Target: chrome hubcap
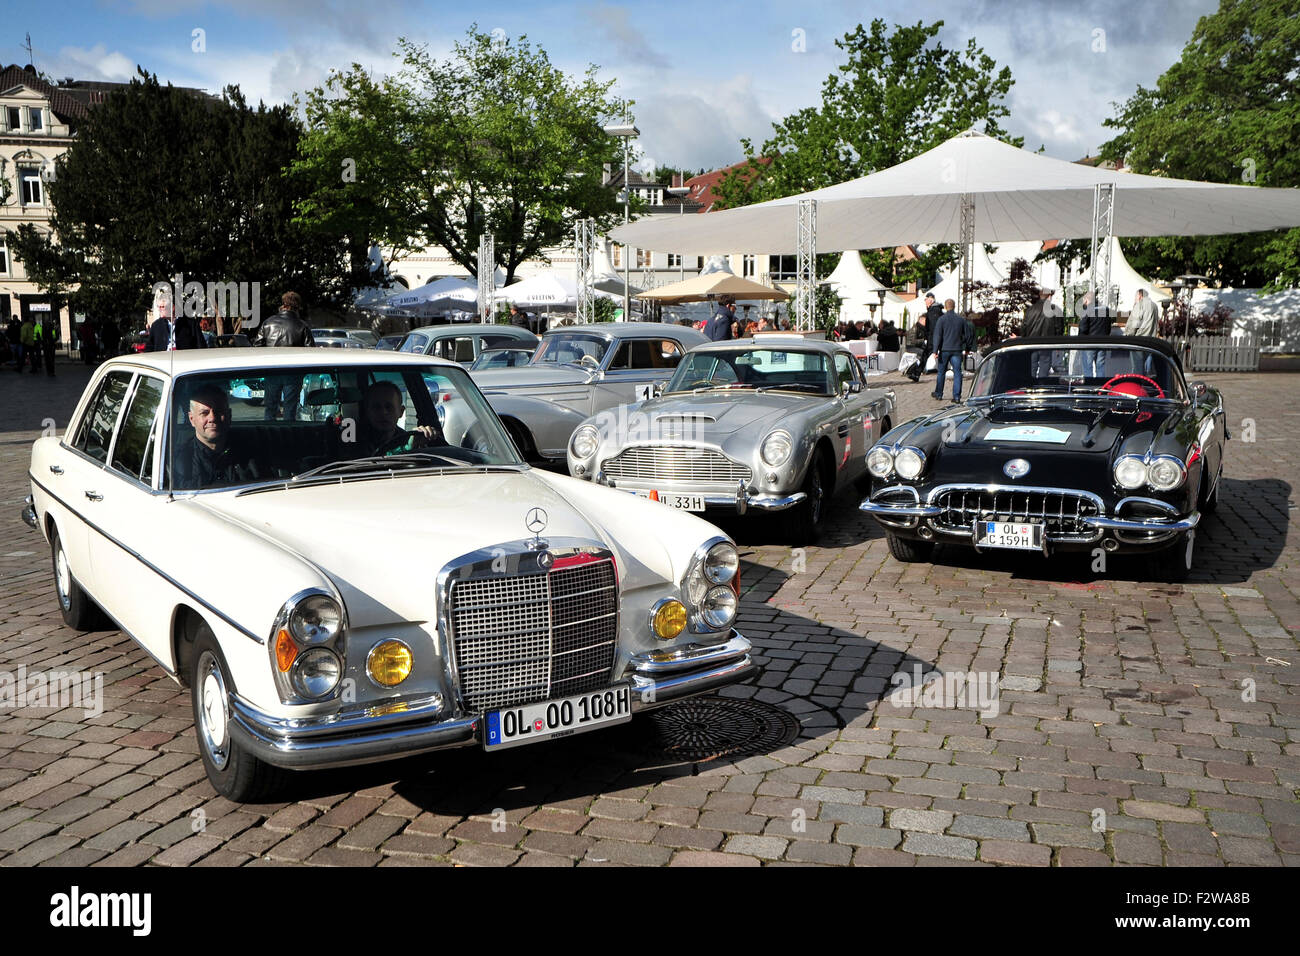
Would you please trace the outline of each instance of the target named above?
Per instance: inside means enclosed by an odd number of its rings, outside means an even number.
[[[60,604],[65,610],[70,607],[71,577],[66,555],[60,544],[56,553],[56,587]]]
[[[227,697],[220,669],[214,656],[209,652],[205,652],[200,660],[199,709],[199,737],[217,769],[224,768],[229,758]]]

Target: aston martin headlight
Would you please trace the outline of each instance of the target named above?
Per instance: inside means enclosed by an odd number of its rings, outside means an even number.
[[[875,477],[885,479],[894,471],[894,456],[888,448],[881,446],[876,446],[868,453],[867,460],[868,471]]]
[[[925,461],[923,454],[917,449],[909,447],[901,450],[894,459],[894,466],[900,477],[909,480],[917,478],[923,470]]]
[[[702,621],[709,630],[721,630],[731,625],[736,616],[737,598],[734,592],[727,586],[715,586],[708,591],[700,608]]]
[[[1114,467],[1114,477],[1117,485],[1126,490],[1135,490],[1145,484],[1148,479],[1148,469],[1142,459],[1136,456],[1124,456],[1118,459]]]
[[[290,674],[294,689],[301,696],[308,699],[318,699],[331,693],[337,685],[342,675],[342,665],[337,655],[328,649],[313,648],[298,656],[293,665]]]
[[[595,427],[591,425],[582,425],[574,433],[571,440],[571,449],[575,458],[586,460],[596,453],[599,446],[599,435]]]
[[[1169,491],[1179,486],[1184,480],[1186,469],[1181,460],[1171,456],[1159,456],[1147,466],[1148,482],[1153,489],[1159,491]]]
[[[710,584],[720,585],[727,584],[734,578],[739,566],[739,557],[736,549],[730,542],[722,542],[713,546],[706,555],[703,565],[704,574]]]
[[[773,431],[764,441],[760,451],[762,459],[767,465],[775,467],[783,464],[790,459],[793,447],[791,435],[783,430]]]
[[[342,622],[342,610],[330,596],[318,594],[307,596],[298,603],[289,617],[289,627],[294,638],[302,644],[318,644],[332,641],[338,636]]]

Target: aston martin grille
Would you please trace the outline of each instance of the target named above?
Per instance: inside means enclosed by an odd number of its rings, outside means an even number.
[[[934,503],[945,510],[933,520],[936,525],[949,530],[969,532],[974,520],[1031,520],[1044,522],[1049,537],[1069,537],[1090,538],[1096,533],[1085,524],[1082,519],[1100,514],[1097,504],[1086,496],[1072,493],[1011,490],[953,489],[942,492]]]
[[[713,482],[733,486],[740,481],[749,481],[752,473],[749,467],[735,462],[715,450],[685,446],[630,447],[616,457],[604,461],[601,468],[607,476],[614,478],[693,482]]]
[[[617,591],[614,564],[608,559],[565,565],[563,559],[548,573],[513,576],[505,575],[454,581],[448,598],[454,656],[463,700],[469,710],[482,711],[584,692],[608,685],[613,664],[617,630]]]

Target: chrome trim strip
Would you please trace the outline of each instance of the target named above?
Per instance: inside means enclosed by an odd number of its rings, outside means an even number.
[[[1171,515],[1177,515],[1177,508],[1171,504],[1161,500],[1136,496],[1130,496],[1119,501],[1115,509],[1117,514],[1122,513],[1126,506],[1131,503],[1138,503],[1156,507],[1166,512]]]
[[[126,553],[130,555],[194,601],[249,638],[259,644],[265,644],[266,640],[237,622],[187,588],[158,567],[99,527],[72,508],[61,498],[41,483],[29,471],[29,478],[34,485],[42,490],[74,516]]]
[[[636,654],[631,657],[631,664],[636,673],[650,676],[686,671],[705,665],[715,665],[736,660],[747,655],[752,648],[752,644],[733,629],[731,638],[722,644],[714,645],[691,644],[660,651],[652,651]]]
[[[1166,519],[1128,520],[1101,516],[1082,519],[1085,524],[1100,529],[1127,531],[1167,532],[1174,533],[1192,530],[1198,526],[1201,516],[1199,512],[1194,512],[1188,517],[1171,522]]]
[[[932,504],[941,494],[951,491],[986,492],[993,493],[1002,492],[1074,495],[1087,499],[1096,505],[1099,512],[1104,514],[1106,510],[1102,499],[1094,493],[1077,489],[1039,486],[992,484],[958,484],[943,484],[930,490],[927,496],[927,503]]]
[[[38,521],[34,506],[34,501],[33,496],[29,494],[25,497],[21,515],[23,521],[31,529],[35,531],[39,530]]]

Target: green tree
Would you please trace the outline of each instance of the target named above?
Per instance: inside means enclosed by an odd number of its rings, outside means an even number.
[[[1118,132],[1102,149],[1102,157],[1123,162],[1138,172],[1195,180],[1279,187],[1300,187],[1300,155],[1294,147],[1300,136],[1300,20],[1293,0],[1221,0],[1218,12],[1200,18],[1179,60],[1157,79],[1154,89],[1141,87],[1104,124]],[[1138,271],[1170,278],[1186,271],[1208,275],[1215,284],[1251,286],[1300,286],[1300,229],[1235,236],[1163,237],[1126,243],[1126,255]]]
[[[292,193],[282,171],[296,152],[299,128],[288,107],[251,109],[234,86],[219,100],[164,86],[142,70],[139,77],[92,109],[69,150],[59,158],[48,192],[53,210],[48,233],[25,227],[10,235],[11,248],[41,288],[58,295],[75,282],[80,287],[72,296],[77,307],[117,315],[147,307],[152,285],[182,273],[186,281],[259,283],[262,313],[273,311],[282,292],[294,288],[311,304],[338,301],[346,290],[337,237],[310,236],[291,222]]]
[[[545,248],[570,241],[576,220],[593,217],[603,229],[614,223],[622,209],[612,191],[602,184],[603,163],[621,164],[621,144],[603,132],[602,121],[619,111],[608,95],[612,82],[598,82],[593,65],[581,79],[571,80],[523,36],[514,41],[471,29],[448,61],[437,62],[424,47],[399,39],[400,71],[377,81],[355,63],[348,72],[333,72],[324,86],[308,92],[304,103],[308,129],[293,171],[307,186],[307,194],[298,206],[298,221],[309,228],[338,232],[393,249],[395,258],[432,244],[445,248],[452,259],[476,275],[479,240],[485,232],[493,233],[496,259],[511,280],[521,262],[541,256]]]

